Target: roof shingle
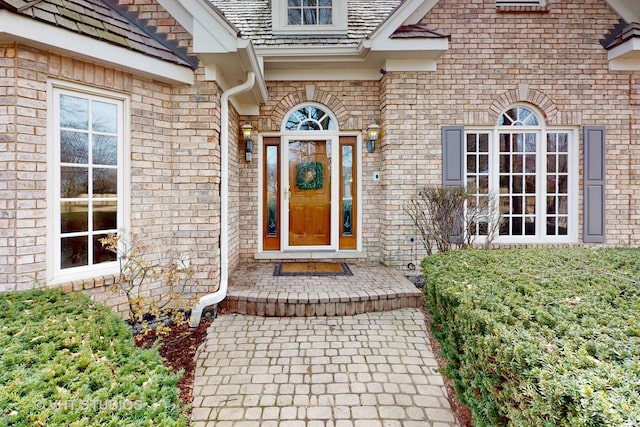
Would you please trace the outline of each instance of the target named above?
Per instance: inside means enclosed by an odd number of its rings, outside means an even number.
[[[194,69],[198,63],[195,58],[189,57],[185,49],[179,48],[152,31],[141,22],[129,16],[117,7],[117,0],[0,0],[0,8],[8,10],[26,16],[122,47],[153,57]]]
[[[298,36],[276,36],[272,32],[271,0],[210,0],[215,7],[234,25],[240,30],[242,36],[251,40],[255,46],[272,46],[307,45],[312,46],[323,45],[346,46],[356,46],[362,40],[368,38],[370,34],[396,10],[403,0],[348,0],[348,31],[344,37]]]
[[[606,49],[610,49],[619,45],[633,38],[640,37],[640,23],[634,22],[630,24],[627,24],[622,21],[618,27],[616,33],[611,36],[609,40],[606,40],[607,44],[604,46]]]

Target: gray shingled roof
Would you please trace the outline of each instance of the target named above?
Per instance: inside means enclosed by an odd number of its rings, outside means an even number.
[[[250,39],[255,46],[325,45],[344,46],[357,46],[360,41],[367,38],[379,25],[387,19],[404,0],[349,0],[348,7],[348,34],[344,37],[313,37],[273,36],[272,31],[272,26],[270,0],[210,0],[215,7],[219,9],[228,20],[240,30],[242,37]]]
[[[186,51],[163,39],[151,29],[119,7],[116,0],[64,0],[0,0],[0,8],[5,9],[50,24],[144,54],[170,62],[195,68],[196,62],[187,55]]]
[[[640,23],[634,22],[630,24],[627,24],[622,21],[614,35],[612,35],[611,40],[607,40],[607,45],[606,43],[605,48],[610,49],[619,45],[633,38],[640,37]]]

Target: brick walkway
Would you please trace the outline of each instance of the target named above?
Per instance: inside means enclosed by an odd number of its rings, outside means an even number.
[[[197,356],[192,419],[195,427],[211,426],[220,427],[340,427],[417,426],[450,427],[457,426],[446,397],[442,379],[430,347],[422,313],[417,308],[403,308],[395,310],[338,317],[262,317],[239,314],[220,315],[209,328],[207,339]]]

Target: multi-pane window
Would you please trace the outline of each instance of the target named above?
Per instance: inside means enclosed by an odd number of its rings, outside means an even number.
[[[466,136],[466,187],[474,193],[469,203],[468,209],[481,209],[482,207],[489,206],[489,142],[490,134],[480,132],[476,133],[468,133]],[[485,216],[477,219],[474,223],[469,225],[474,229],[468,231],[478,235],[486,236],[488,233],[488,218]]]
[[[569,217],[569,141],[568,134],[564,133],[547,133],[546,166],[546,219],[547,235],[568,235]]]
[[[480,236],[487,235],[487,229],[496,229],[498,239],[514,241],[549,241],[567,239],[576,220],[572,205],[574,192],[569,191],[576,179],[574,151],[572,147],[570,131],[554,131],[546,130],[532,109],[517,106],[501,114],[496,129],[480,131],[467,131],[465,151],[466,173],[466,185],[474,195],[469,207],[495,207],[496,215],[481,216],[470,232]],[[496,200],[495,204],[489,203],[488,200]],[[496,225],[491,222],[500,221]]]
[[[538,136],[535,132],[509,133],[499,132],[499,204],[503,218],[499,231],[499,235],[522,236],[532,236],[536,234],[536,196],[537,192],[536,179],[538,168],[537,160],[538,146]]]
[[[287,0],[287,13],[288,25],[333,25],[333,0]]]
[[[349,1],[345,0],[269,0],[272,11],[272,31],[275,36],[283,35],[300,37],[318,36],[325,37],[346,36],[348,32]]]
[[[288,131],[309,131],[332,130],[336,130],[336,125],[334,121],[328,113],[321,108],[311,105],[310,105],[299,108],[290,114],[285,123],[285,129]]]
[[[115,254],[103,248],[99,240],[122,227],[123,189],[123,140],[124,100],[55,88],[53,95],[52,112],[54,124],[52,146],[54,182],[53,190],[54,270],[62,274],[68,271],[89,271],[95,265],[110,263],[116,260]]]

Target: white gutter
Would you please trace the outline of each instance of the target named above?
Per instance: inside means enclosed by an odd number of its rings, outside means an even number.
[[[220,213],[221,217],[220,238],[220,281],[218,290],[213,293],[201,297],[197,305],[192,309],[190,323],[190,327],[194,328],[198,326],[200,322],[202,311],[207,307],[221,302],[227,296],[228,282],[228,267],[229,263],[228,244],[228,192],[229,138],[228,132],[229,124],[229,97],[251,90],[255,83],[255,72],[248,72],[246,82],[234,87],[230,88],[223,93],[220,100],[221,106],[221,123],[220,138],[221,152],[220,163],[221,177],[220,190],[221,204]]]

